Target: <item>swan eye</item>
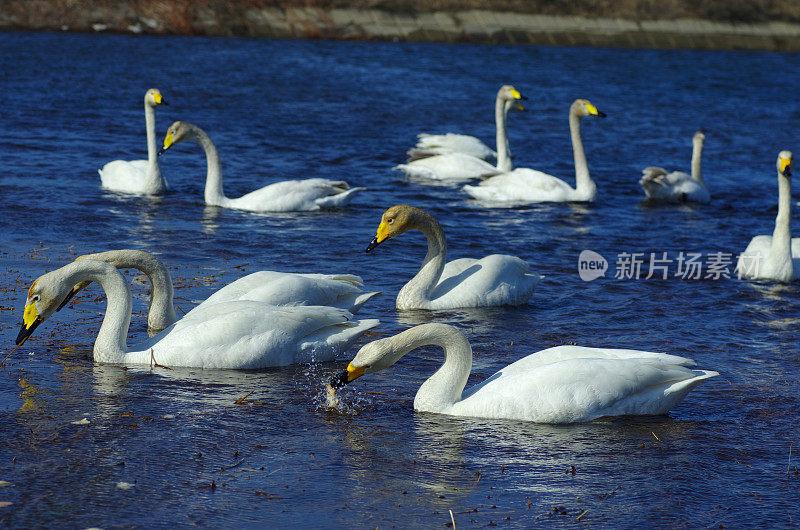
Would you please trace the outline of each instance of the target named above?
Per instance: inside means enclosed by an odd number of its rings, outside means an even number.
[[[394,220],[395,219],[391,218],[387,220],[387,222],[389,225],[393,224]]]
[[[40,296],[39,295],[35,295],[32,297],[32,301],[34,302],[38,302],[40,298]]]

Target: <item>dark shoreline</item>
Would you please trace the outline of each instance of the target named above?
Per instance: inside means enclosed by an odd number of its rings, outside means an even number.
[[[225,3],[209,0],[187,3],[152,0],[112,2],[66,2],[62,0],[6,0],[0,12],[0,30],[31,30],[162,34],[351,40],[383,40],[502,44],[518,44],[644,48],[727,49],[762,50],[793,52],[800,51],[800,19],[780,13],[779,21],[762,21],[763,16],[753,16],[751,21],[717,20],[686,18],[638,19],[623,17],[624,13],[600,12],[611,16],[587,16],[583,14],[536,14],[472,8],[458,9],[443,1],[443,11],[424,11],[414,4],[372,2],[366,7],[354,1],[348,4],[297,2],[292,5],[277,5],[273,2],[243,1]],[[512,7],[508,1],[485,3],[494,7]],[[671,16],[687,14],[673,9]],[[582,12],[579,4],[572,11]]]

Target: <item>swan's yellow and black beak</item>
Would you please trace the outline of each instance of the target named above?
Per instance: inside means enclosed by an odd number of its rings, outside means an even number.
[[[172,133],[169,133],[165,136],[163,146],[158,152],[159,157],[161,155],[174,144],[174,140],[173,135]]]
[[[354,367],[351,362],[345,371],[331,379],[329,385],[335,390],[340,388],[350,383],[365,373],[365,367]]]
[[[780,173],[787,178],[791,178],[791,167],[792,159],[788,158],[780,157]]]
[[[168,105],[168,103],[163,98],[161,94],[159,93],[155,93],[157,94],[153,94],[153,98],[156,104],[159,105]]]
[[[593,104],[589,103],[586,104],[586,109],[589,115],[591,116],[595,116],[603,118],[606,117],[606,114],[598,110]]]
[[[34,302],[27,304],[24,311],[22,327],[16,339],[15,344],[20,345],[29,338],[29,337],[43,320],[39,315]]]
[[[367,254],[384,241],[389,238],[389,225],[386,221],[382,221],[379,226],[377,230],[377,235],[371,242],[366,249]]]
[[[528,98],[520,93],[518,90],[514,89],[513,88],[510,92],[512,97],[516,100],[527,100]],[[525,110],[524,106],[517,101],[516,103],[515,101],[515,107],[520,111],[525,111]]]

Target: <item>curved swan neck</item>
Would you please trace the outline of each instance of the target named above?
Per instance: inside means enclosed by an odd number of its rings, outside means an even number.
[[[206,205],[223,206],[227,200],[223,192],[223,185],[221,165],[217,149],[210,137],[200,128],[189,124],[190,138],[196,141],[203,149],[205,153],[207,162],[207,173],[204,196]]]
[[[693,140],[693,148],[691,162],[691,175],[693,179],[701,183],[704,183],[701,172],[701,158],[703,146],[703,140],[699,138]]]
[[[778,173],[779,189],[778,212],[773,233],[772,244],[769,255],[770,261],[782,259],[791,261],[791,184],[790,179]]]
[[[445,359],[441,367],[421,385],[414,399],[414,409],[422,411],[439,412],[444,411],[460,400],[472,366],[472,349],[466,337],[454,327],[444,324],[432,323],[414,327],[391,338],[393,345],[400,353],[398,358],[416,348],[427,345],[443,347]]]
[[[94,345],[94,359],[99,362],[122,363],[127,350],[126,343],[126,338],[130,323],[132,304],[130,291],[124,278],[115,267],[105,262],[94,260],[79,260],[61,269],[64,273],[66,284],[71,287],[85,281],[95,281],[99,283],[105,292],[107,299],[107,309]]]
[[[150,104],[145,95],[145,110],[148,163],[145,180],[145,192],[148,194],[158,194],[163,193],[164,189],[163,180],[157,160],[158,156],[158,152],[155,121],[155,110],[154,106]]]
[[[511,153],[507,136],[506,121],[511,102],[505,102],[503,98],[498,94],[495,107],[496,135],[497,168],[504,172],[508,172],[512,170],[512,166]]]
[[[155,330],[161,330],[178,320],[173,305],[174,290],[170,275],[164,264],[153,255],[145,251],[130,249],[123,249],[82,256],[78,259],[98,259],[119,268],[135,268],[147,276],[152,284],[148,314],[148,328]]]
[[[415,208],[409,220],[409,229],[418,229],[426,236],[428,249],[420,270],[401,290],[397,298],[397,308],[404,309],[411,305],[418,306],[420,302],[426,302],[430,300],[432,291],[441,276],[446,260],[447,247],[445,233],[438,221],[430,214],[422,210]]]
[[[576,191],[584,201],[593,199],[596,193],[596,185],[590,176],[581,136],[580,127],[580,117],[575,106],[570,108],[569,118],[570,132],[572,141],[576,178]]]

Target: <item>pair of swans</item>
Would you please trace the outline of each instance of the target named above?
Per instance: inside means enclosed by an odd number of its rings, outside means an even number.
[[[572,103],[569,113],[569,121],[576,176],[576,187],[572,188],[568,183],[554,176],[533,169],[519,168],[492,176],[475,186],[467,185],[462,188],[464,192],[488,206],[504,206],[543,202],[594,201],[597,188],[590,175],[580,133],[580,120],[587,116],[605,117],[605,115],[586,99],[577,99]]]
[[[40,276],[30,287],[24,311],[22,328],[16,340],[18,345],[24,342],[38,326],[64,305],[77,286],[94,281],[98,282],[107,294],[107,309],[94,346],[94,359],[98,362],[132,365],[147,365],[155,362],[162,365],[204,368],[252,369],[331,360],[344,351],[364,332],[380,323],[377,319],[353,320],[349,310],[336,307],[307,305],[277,305],[239,295],[245,289],[235,289],[223,296],[218,292],[215,300],[208,300],[182,318],[168,324],[166,329],[132,348],[127,347],[126,338],[130,323],[132,307],[131,293],[126,281],[113,264],[88,256]],[[162,323],[175,318],[173,312]],[[171,292],[171,281],[165,291]]]
[[[566,345],[550,348],[527,356],[507,366],[480,383],[464,391],[472,366],[472,348],[464,335],[453,326],[437,323],[431,323],[414,327],[391,337],[380,339],[363,346],[343,373],[331,380],[327,393],[335,404],[335,390],[366,374],[386,369],[415,348],[430,345],[442,347],[445,358],[443,365],[421,385],[414,399],[414,410],[455,416],[530,421],[544,423],[566,423],[588,421],[605,416],[666,414],[703,380],[719,374],[714,371],[687,368],[695,362],[679,356],[635,350],[596,348]]]
[[[791,151],[781,151],[776,162],[778,182],[778,211],[772,236],[764,235],[755,236],[742,254],[738,258],[736,270],[740,277],[751,279],[762,279],[788,282],[800,278],[800,238],[791,238],[791,175],[792,155]]]
[[[440,310],[458,308],[509,305],[520,305],[527,302],[541,276],[531,270],[527,262],[515,256],[495,254],[479,259],[463,258],[446,262],[447,246],[444,231],[436,219],[424,210],[407,205],[397,205],[386,210],[382,216],[376,235],[365,251],[370,252],[378,245],[409,230],[420,230],[427,238],[428,250],[420,270],[400,291],[396,300],[396,307],[401,310],[414,309]]]
[[[103,168],[98,170],[102,187],[111,191],[149,195],[162,195],[166,190],[166,183],[161,173],[157,158],[157,143],[155,125],[155,109],[158,105],[167,104],[159,90],[152,88],[145,93],[144,102],[148,159],[131,161],[115,160],[105,164]]]
[[[702,131],[697,131],[694,135],[692,140],[693,146],[691,162],[691,175],[681,171],[667,172],[664,168],[651,166],[644,169],[642,177],[639,181],[648,199],[655,200],[677,202],[691,201],[701,203],[710,203],[710,196],[701,174],[701,156],[706,134]]]
[[[509,110],[515,106],[520,110],[525,110],[518,101],[527,99],[511,85],[504,85],[499,90],[496,97],[495,112],[497,152],[497,163],[496,167],[482,159],[486,157],[476,155],[492,151],[476,138],[470,136],[449,134],[421,138],[417,148],[409,151],[412,160],[405,164],[401,164],[393,168],[403,172],[410,177],[457,182],[494,175],[506,171],[510,171],[512,167],[511,156],[506,129],[506,119]]]
[[[207,162],[207,173],[205,189],[205,201],[207,205],[253,211],[276,212],[301,211],[313,211],[344,206],[348,204],[354,195],[365,188],[350,188],[347,182],[318,178],[277,182],[254,191],[238,198],[229,198],[224,195],[221,165],[216,147],[206,133],[194,125],[180,121],[173,123],[168,132],[161,150],[157,150],[155,126],[155,107],[165,103],[158,89],[149,89],[145,95],[145,108],[148,160],[123,161],[119,160],[109,162],[99,171],[102,187],[113,191],[149,195],[162,195],[166,190],[166,184],[158,164],[158,156],[174,144],[186,139],[197,141],[205,151]]]
[[[307,305],[336,307],[355,313],[369,300],[380,292],[362,292],[363,281],[359,276],[347,274],[290,273],[273,271],[258,271],[242,277],[219,289],[190,311],[189,315],[211,304],[239,300],[249,300],[277,306],[292,306]],[[133,249],[121,249],[79,256],[76,260],[92,259],[106,262],[119,269],[133,268],[144,274],[152,285],[148,314],[148,331],[154,334],[161,331],[178,320],[174,307],[174,290],[170,274],[164,264],[152,253]],[[85,281],[76,285],[66,299],[61,303],[61,308],[91,282]]]

